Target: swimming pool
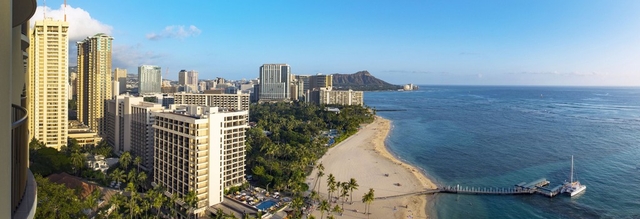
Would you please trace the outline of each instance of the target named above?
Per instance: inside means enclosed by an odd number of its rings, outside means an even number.
[[[276,205],[277,202],[273,200],[269,200],[262,202],[255,207],[260,210],[265,211],[271,207],[275,205]]]

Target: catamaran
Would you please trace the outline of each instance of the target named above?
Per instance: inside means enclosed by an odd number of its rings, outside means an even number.
[[[574,181],[573,180],[573,166],[574,168],[573,161],[573,155],[571,158],[571,168],[570,181],[565,183],[561,191],[563,193],[567,193],[571,196],[577,195],[578,194],[586,190],[586,185],[582,185],[578,180]]]

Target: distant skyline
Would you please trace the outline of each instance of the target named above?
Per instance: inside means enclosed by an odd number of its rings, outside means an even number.
[[[305,75],[341,73],[346,74],[367,70],[376,77],[395,84],[482,85],[564,85],[607,86],[640,86],[640,1],[577,1],[367,1],[360,0],[340,1],[197,1],[161,2],[144,0],[130,1],[69,1],[66,10],[70,33],[70,51],[69,66],[76,66],[76,42],[96,33],[105,33],[114,37],[113,68],[125,68],[131,73],[135,73],[139,65],[156,65],[169,72],[167,78],[177,80],[179,70],[198,70],[200,79],[214,79],[219,76],[228,79],[257,78],[261,64],[276,63],[290,64],[292,73]],[[48,0],[46,16],[62,20],[62,0]],[[43,0],[38,0],[38,9],[31,22],[43,18]]]

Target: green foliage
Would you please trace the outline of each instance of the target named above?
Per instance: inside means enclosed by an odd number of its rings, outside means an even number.
[[[37,192],[38,197],[35,218],[87,218],[81,211],[86,205],[81,202],[73,189],[68,188],[62,184],[56,184],[41,176],[36,173],[35,177],[37,185]]]
[[[151,97],[143,97],[143,101],[146,102],[157,103],[157,97],[153,96],[149,96]]]
[[[373,110],[362,106],[332,106],[340,109],[340,113],[325,111],[326,106],[300,102],[288,103],[281,102],[279,103],[267,103],[251,105],[250,114],[250,121],[256,122],[256,127],[247,130],[247,140],[246,144],[247,156],[247,169],[251,171],[260,185],[276,189],[288,189],[295,192],[304,191],[309,187],[304,182],[307,175],[316,161],[329,149],[326,145],[329,140],[328,136],[322,135],[332,129],[337,130],[336,143],[345,138],[357,132],[361,124],[370,123],[374,120]]]
[[[31,160],[30,170],[35,174],[39,174],[43,176],[47,176],[53,173],[64,172],[71,172],[72,166],[70,159],[67,155],[51,147],[42,146],[37,150],[30,150],[30,162]]]

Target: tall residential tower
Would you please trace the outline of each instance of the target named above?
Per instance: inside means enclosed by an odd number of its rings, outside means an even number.
[[[78,50],[77,60],[78,66],[78,111],[78,120],[88,126],[93,131],[98,132],[102,137],[104,134],[104,111],[105,100],[111,99],[112,91],[111,75],[112,61],[112,37],[101,33],[87,38],[81,42],[77,42]]]
[[[36,21],[34,26],[29,35],[30,43],[29,52],[27,93],[29,121],[30,138],[35,138],[48,146],[58,149],[62,146],[67,145],[68,111],[68,91],[69,87],[68,78],[68,30],[69,26],[67,22],[46,18],[43,20]]]

